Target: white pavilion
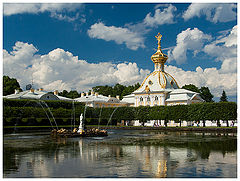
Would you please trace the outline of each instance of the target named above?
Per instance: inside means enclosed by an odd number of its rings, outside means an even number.
[[[130,103],[130,105],[135,107],[142,106],[150,106],[171,105],[175,105],[184,104],[184,105],[204,102],[204,100],[200,97],[198,93],[183,89],[180,89],[176,80],[168,73],[164,71],[164,65],[168,58],[168,56],[163,53],[161,49],[161,39],[162,35],[159,33],[156,37],[158,41],[158,48],[156,52],[151,56],[151,60],[154,62],[154,66],[155,70],[151,74],[146,77],[139,88],[130,95],[124,96],[122,101]]]

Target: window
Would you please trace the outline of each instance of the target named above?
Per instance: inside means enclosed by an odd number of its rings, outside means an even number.
[[[148,95],[147,100],[148,101],[150,101],[150,97]]]
[[[156,97],[155,95],[155,101],[159,100],[158,99],[157,95]]]
[[[143,100],[143,97],[140,97],[140,102],[144,101]]]

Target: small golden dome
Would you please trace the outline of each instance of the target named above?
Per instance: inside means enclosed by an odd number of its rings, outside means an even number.
[[[164,66],[163,64],[166,62],[168,58],[168,56],[162,52],[161,47],[161,41],[160,43],[161,39],[162,36],[159,32],[157,36],[155,36],[158,41],[158,48],[156,52],[157,53],[154,53],[151,57],[151,59],[155,64],[158,63],[162,64],[162,66]]]

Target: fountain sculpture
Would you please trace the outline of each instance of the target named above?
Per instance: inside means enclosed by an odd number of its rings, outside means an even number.
[[[90,129],[85,129],[84,126],[84,121],[83,123],[84,118],[82,113],[81,112],[80,119],[80,123],[78,129],[76,128],[73,129],[73,131],[62,128],[58,130],[54,129],[52,130],[51,135],[55,137],[57,136],[68,137],[97,137],[108,136],[108,134],[106,130],[94,129],[96,128]]]

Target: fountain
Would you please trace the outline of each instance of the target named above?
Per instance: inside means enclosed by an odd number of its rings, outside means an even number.
[[[58,129],[58,127],[55,119],[49,107],[44,101],[40,101],[40,106],[42,102],[47,108],[51,115],[53,119],[57,129]],[[50,121],[48,114],[47,116],[49,120],[51,125],[53,125],[51,123],[51,119]],[[42,108],[43,108],[43,107],[42,106]],[[46,111],[45,112],[46,114]]]
[[[108,127],[108,123],[109,124],[111,120],[113,115],[118,108],[117,106],[112,113],[108,121],[107,125]]]
[[[52,130],[51,135],[55,137],[57,136],[68,137],[99,137],[108,136],[108,134],[106,130],[94,129],[96,128],[90,129],[84,129],[84,117],[82,113],[81,112],[80,119],[80,123],[78,129],[76,128],[73,129],[73,131],[64,129],[62,128],[59,130],[55,130],[57,129]],[[86,108],[84,111],[84,116],[85,114],[85,112]]]
[[[72,126],[73,124],[73,128],[75,128],[75,110],[74,101],[72,101],[72,108],[71,121],[71,129],[72,131]],[[74,123],[72,123],[72,122],[73,122]]]
[[[83,115],[81,113],[80,118],[80,123],[79,128],[77,132],[78,133],[82,134],[84,131],[83,124],[83,120],[82,122],[83,118]]]
[[[102,106],[101,108],[99,117],[98,124],[98,129],[99,129],[101,117],[102,110]]]
[[[41,106],[45,113],[51,125],[51,126],[53,130],[53,126],[49,117],[43,106],[39,100],[38,104]]]

